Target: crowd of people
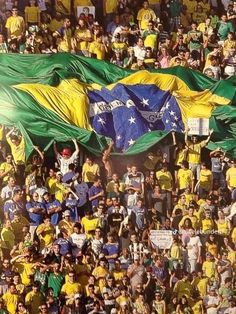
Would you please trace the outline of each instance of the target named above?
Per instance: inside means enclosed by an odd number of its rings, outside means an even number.
[[[236,308],[235,276],[236,264],[236,161],[220,148],[210,152],[205,147],[211,138],[212,130],[205,140],[196,136],[189,136],[186,129],[184,140],[174,132],[151,150],[138,158],[134,157],[123,169],[121,160],[112,156],[113,142],[109,144],[97,160],[85,153],[75,139],[62,145],[53,142],[53,156],[48,155],[35,145],[33,155],[26,162],[25,149],[25,140],[18,130],[1,125],[0,161],[1,196],[0,266],[0,313],[19,314],[57,313],[84,314],[100,313],[141,314],[235,314]],[[153,237],[156,231],[169,237],[164,248],[160,239]]]
[[[16,1],[8,0],[1,0],[0,15],[0,53],[47,54],[62,52],[69,52],[84,56],[110,61],[120,67],[137,70],[155,68],[166,68],[179,65],[200,71],[213,78],[217,79],[226,78],[236,74],[236,43],[235,39],[236,7],[236,2],[232,0],[153,0],[146,1],[136,0],[42,0]],[[90,10],[91,6],[95,6],[95,13]],[[83,7],[82,12],[77,7]]]

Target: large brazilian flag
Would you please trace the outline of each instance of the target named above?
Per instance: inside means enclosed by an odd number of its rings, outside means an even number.
[[[0,124],[13,125],[19,128],[26,140],[27,157],[31,153],[34,143],[46,149],[50,146],[53,140],[64,142],[76,137],[80,144],[93,154],[99,155],[106,146],[110,138],[114,140],[117,153],[125,155],[135,155],[147,150],[163,138],[171,131],[182,132],[184,128],[188,118],[210,118],[210,128],[214,129],[212,140],[207,147],[211,150],[218,146],[236,158],[236,77],[232,77],[226,80],[216,81],[200,73],[186,68],[180,67],[148,71],[133,71],[120,68],[107,62],[78,56],[70,54],[35,55],[0,54]]]

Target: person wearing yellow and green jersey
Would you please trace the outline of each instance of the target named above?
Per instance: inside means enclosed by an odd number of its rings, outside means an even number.
[[[103,10],[106,21],[108,23],[112,21],[117,10],[118,2],[117,0],[103,0]]]
[[[209,131],[209,135],[206,140],[200,142],[198,141],[198,137],[195,135],[192,136],[191,141],[188,140],[188,130],[186,130],[185,133],[185,142],[188,149],[188,155],[189,169],[192,170],[193,173],[195,177],[196,177],[198,181],[200,177],[201,154],[202,148],[206,146],[210,140],[213,130],[211,130]]]
[[[148,24],[148,29],[147,29],[143,32],[142,37],[144,41],[144,45],[146,48],[149,47],[153,50],[151,51],[155,51],[157,50],[157,46],[158,32],[154,29],[154,25],[153,21],[149,21]]]
[[[143,8],[142,8],[138,11],[137,18],[139,26],[139,27],[141,30],[145,30],[148,29],[148,24],[150,20],[155,21],[156,19],[156,15],[154,11],[149,7],[149,3],[148,1],[144,1],[143,4]]]
[[[198,190],[199,196],[202,197],[209,193],[212,188],[213,184],[213,175],[211,171],[212,170],[207,169],[206,164],[204,161],[201,165],[200,176],[195,188],[195,190]]]

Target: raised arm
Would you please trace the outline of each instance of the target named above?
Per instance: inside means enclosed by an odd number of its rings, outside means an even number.
[[[80,150],[77,142],[76,139],[72,139],[73,142],[75,146],[75,152],[73,152],[77,154],[75,155],[78,155]]]
[[[15,131],[15,127],[11,128],[11,130],[6,134],[6,138],[9,138],[11,134]]]
[[[40,150],[38,146],[33,146],[34,148],[38,153],[40,157],[42,162],[44,161],[44,153]]]
[[[57,149],[56,143],[54,140],[53,145],[54,154],[56,155],[56,158],[58,154],[59,156],[59,153]]]
[[[209,132],[209,134],[206,140],[205,141],[205,145],[207,145],[209,143],[211,136],[213,132],[213,130],[212,128]]]

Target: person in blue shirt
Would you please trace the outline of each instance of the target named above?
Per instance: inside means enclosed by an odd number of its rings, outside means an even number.
[[[107,260],[109,264],[109,270],[113,270],[114,268],[115,259],[118,257],[119,253],[119,247],[118,242],[116,242],[112,233],[108,233],[107,236],[107,243],[104,244],[102,251],[105,255],[105,257]]]
[[[92,208],[97,207],[101,198],[105,196],[105,194],[104,190],[102,186],[101,179],[99,178],[97,178],[94,183],[89,190],[88,195],[89,193],[89,201],[91,202],[92,206]]]
[[[54,243],[54,245],[59,245],[60,249],[60,253],[63,257],[64,256],[68,254],[71,254],[72,250],[72,244],[69,239],[67,230],[62,228],[60,234],[59,232],[57,240]]]
[[[41,224],[43,221],[43,217],[46,212],[46,210],[45,205],[41,202],[37,201],[39,200],[39,196],[38,193],[34,192],[32,196],[30,201],[26,203],[26,209],[28,213],[30,225],[30,231],[32,239],[33,239],[35,230],[36,230],[37,226]]]
[[[144,200],[140,199],[137,201],[137,205],[132,209],[131,216],[131,218],[132,222],[136,229],[140,230],[138,231],[143,231],[145,227],[147,220],[147,214],[148,214],[147,210],[143,205],[143,201]]]
[[[74,222],[78,222],[79,218],[78,213],[78,198],[75,193],[69,192],[65,200],[63,201],[62,206],[63,211],[68,210],[70,211],[70,216],[72,221]]]
[[[50,215],[51,219],[51,224],[55,226],[58,225],[59,222],[61,217],[61,213],[62,209],[61,204],[58,200],[52,198],[52,196],[47,192],[43,194],[43,199],[44,199],[43,203],[47,211],[47,214]]]
[[[62,178],[62,182],[64,183],[68,183],[68,184],[72,182],[74,178],[75,179],[76,178],[76,174],[75,169],[76,168],[75,164],[71,163],[72,164],[69,164],[68,168],[68,172],[65,173]]]
[[[5,202],[3,210],[4,210],[4,213],[5,219],[9,219],[11,222],[14,218],[14,213],[17,212],[24,216],[26,211],[25,210],[25,205],[23,201],[23,192],[21,189],[17,189],[13,191],[13,195],[11,199]]]

